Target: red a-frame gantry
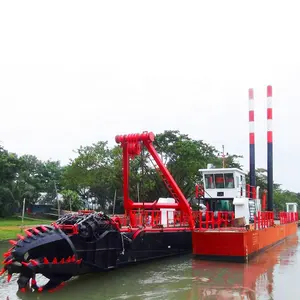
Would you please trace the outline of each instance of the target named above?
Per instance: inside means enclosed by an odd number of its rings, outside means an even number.
[[[141,134],[117,135],[115,138],[116,143],[120,144],[123,149],[123,184],[124,208],[127,215],[130,216],[130,223],[135,225],[134,216],[132,211],[137,209],[154,210],[154,209],[169,208],[175,209],[182,212],[187,217],[190,228],[194,229],[194,221],[191,208],[188,202],[172,176],[161,160],[153,145],[153,142],[156,136],[151,132],[145,132]],[[157,200],[151,203],[145,203],[133,202],[129,197],[129,164],[130,158],[133,158],[141,153],[143,145],[145,146],[156,163],[159,168],[159,172],[173,197],[176,203],[158,203]]]

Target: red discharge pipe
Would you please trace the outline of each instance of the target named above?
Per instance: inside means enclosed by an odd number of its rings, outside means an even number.
[[[158,203],[155,201],[156,202],[148,203],[134,202],[131,204],[131,208],[140,209],[155,209],[159,208],[170,209],[180,209],[180,207],[179,203]]]
[[[256,187],[254,186],[252,186],[252,199],[256,199]]]
[[[153,142],[155,138],[155,137],[154,133],[150,132],[145,132],[141,134],[135,134],[121,135],[117,135],[115,138],[116,143],[126,143],[149,142]]]
[[[262,210],[266,210],[266,191],[264,191],[262,195]]]
[[[247,184],[246,187],[246,196],[247,198],[251,198],[250,191],[250,184]]]

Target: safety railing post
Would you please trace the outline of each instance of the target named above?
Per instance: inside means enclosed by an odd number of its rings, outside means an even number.
[[[217,227],[220,228],[221,222],[221,213],[222,212],[218,211],[217,218]]]
[[[202,212],[201,210],[199,217],[199,226],[202,230]]]

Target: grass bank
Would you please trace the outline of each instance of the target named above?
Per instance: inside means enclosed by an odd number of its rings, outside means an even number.
[[[0,218],[0,241],[2,240],[15,239],[17,234],[22,234],[22,219],[19,217],[11,217],[9,218]],[[53,220],[45,219],[40,219],[24,218],[24,222],[23,224],[24,228],[32,227],[33,226],[43,224],[50,224],[54,221]]]

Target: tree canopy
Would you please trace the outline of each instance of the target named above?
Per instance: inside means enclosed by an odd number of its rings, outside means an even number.
[[[29,154],[20,156],[7,150],[0,146],[0,216],[7,216],[13,214],[16,209],[20,209],[24,198],[28,204],[39,203],[55,203],[57,192],[63,196],[62,208],[75,210],[83,208],[83,204],[96,206],[101,210],[111,213],[116,193],[115,213],[123,213],[122,192],[122,150],[119,146],[109,147],[107,141],[100,141],[88,146],[81,146],[77,149],[75,158],[70,160],[69,164],[62,166],[59,161],[41,161],[36,156]],[[206,168],[209,162],[218,167],[222,167],[222,158],[218,149],[202,140],[196,140],[176,130],[167,130],[162,133],[156,135],[154,145],[162,160],[169,170],[186,197],[191,200],[194,196],[195,185],[201,181],[199,169]],[[130,195],[133,200],[149,202],[161,197],[170,196],[162,180],[155,169],[155,165],[149,154],[145,151],[130,162]],[[300,204],[300,194],[294,192],[280,189],[280,184],[274,183],[274,200],[276,209],[285,209],[285,202],[296,202]],[[261,186],[261,191],[267,188],[266,169],[256,169],[257,185]],[[224,166],[242,168],[238,160],[241,156],[234,154],[227,154]],[[46,197],[40,198],[41,193],[45,193]]]

